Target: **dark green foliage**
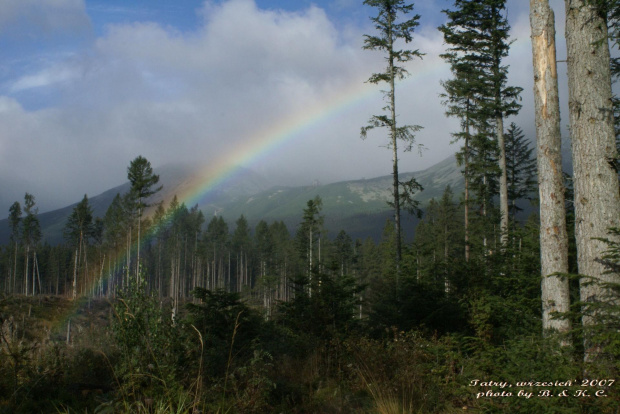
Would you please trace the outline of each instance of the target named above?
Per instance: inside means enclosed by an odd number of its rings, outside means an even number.
[[[141,156],[137,156],[130,164],[127,170],[127,175],[131,185],[131,191],[136,201],[136,207],[139,212],[143,212],[144,208],[150,206],[144,201],[149,197],[158,192],[162,187],[153,188],[159,181],[159,176],[154,174],[150,162],[145,158]]]
[[[16,201],[11,206],[9,210],[9,221],[11,228],[11,241],[16,244],[19,239],[19,225],[22,218],[22,211],[20,203]]]
[[[424,219],[417,226],[415,240],[410,250],[411,262],[409,266],[419,280],[436,283],[445,289],[450,290],[450,286],[454,283],[453,274],[462,258],[464,248],[463,237],[464,233],[462,215],[458,205],[453,201],[452,189],[448,186],[439,202],[432,199],[426,210]]]
[[[285,328],[296,345],[296,355],[303,355],[322,344],[336,338],[340,338],[354,330],[358,325],[359,321],[356,317],[359,303],[359,293],[365,288],[358,285],[354,279],[348,275],[338,276],[338,269],[334,268],[332,274],[322,273],[315,273],[311,281],[303,275],[293,280],[294,296],[290,301],[279,303],[275,317],[277,324]]]
[[[351,273],[350,270],[352,267],[355,256],[353,241],[349,235],[343,230],[341,230],[334,241],[333,250],[332,267],[337,268],[340,276]]]
[[[609,32],[609,37],[613,46],[615,47],[616,51],[620,48],[620,0],[600,0],[605,2],[606,7],[608,28]],[[614,112],[614,122],[616,134],[616,146],[618,153],[616,161],[616,168],[618,171],[620,180],[620,98],[616,95],[612,96]],[[612,82],[617,83],[620,79],[620,57],[613,57],[612,53],[611,62],[611,70]]]
[[[516,204],[517,200],[529,199],[531,200],[536,189],[536,160],[533,155],[534,148],[525,138],[522,129],[512,122],[505,134],[506,150],[506,158],[508,185],[508,199],[510,208],[510,212],[514,220],[518,211],[523,210]]]
[[[23,243],[28,247],[33,247],[41,240],[41,233],[40,224],[37,216],[38,210],[35,206],[35,197],[27,192],[25,195],[24,210],[25,216],[22,220],[22,227],[21,234]]]
[[[196,288],[192,293],[196,299],[200,300],[199,304],[187,303],[187,309],[189,313],[187,323],[193,325],[201,334],[203,343],[204,373],[206,377],[215,379],[224,376],[234,360],[235,366],[240,366],[251,357],[255,348],[254,341],[259,339],[262,325],[260,316],[257,312],[241,302],[238,294],[219,290],[212,291],[204,288]],[[195,352],[199,351],[195,348]]]
[[[17,298],[20,312],[4,310],[8,301],[0,297],[0,412],[175,412],[286,413],[455,412],[615,412],[619,398],[617,386],[607,390],[607,398],[477,398],[477,392],[495,388],[470,385],[476,378],[514,383],[530,380],[558,381],[618,377],[620,354],[619,286],[611,286],[602,302],[576,303],[569,317],[576,322],[585,315],[594,321],[587,330],[574,329],[571,346],[561,348],[556,337],[541,337],[538,219],[514,220],[502,245],[498,229],[499,215],[494,205],[498,173],[498,149],[493,130],[498,117],[517,113],[519,88],[506,86],[507,67],[501,65],[510,45],[504,0],[456,0],[442,29],[449,51],[443,56],[452,68],[453,79],[443,82],[447,115],[459,117],[462,128],[453,136],[466,142],[458,156],[475,199],[469,204],[470,260],[464,261],[465,242],[464,209],[450,187],[429,202],[412,243],[405,243],[396,225],[388,220],[381,242],[354,240],[343,230],[330,240],[319,196],[306,202],[294,239],[283,222],[259,221],[253,231],[243,215],[236,222],[234,232],[219,214],[206,223],[203,212],[174,199],[167,208],[160,203],[151,218],[141,218],[158,181],[146,159],[139,157],[127,168],[133,191],[115,197],[103,220],[95,221],[86,196],[75,208],[66,226],[67,246],[38,245],[35,199],[27,193],[23,214],[19,202],[10,207],[11,247],[0,249],[0,275],[10,275],[4,291],[24,292],[28,282],[47,292],[68,293],[76,245],[84,248],[84,287],[97,280],[97,294],[111,297],[110,330],[75,324],[74,335],[84,329],[91,332],[65,346],[65,324],[60,331],[35,323],[45,312],[39,308],[42,298]],[[373,21],[380,35],[365,37],[365,48],[385,52],[388,70],[371,76],[369,83],[392,82],[407,75],[403,63],[422,55],[416,50],[395,50],[394,40],[410,42],[420,17],[404,18],[414,7],[399,0],[368,0],[364,3],[379,10]],[[509,190],[513,216],[520,210],[513,201],[530,197],[534,184],[532,150],[515,124],[505,133]],[[388,127],[393,149],[400,138],[410,150],[419,126],[396,126],[393,88],[385,94],[388,114],[373,117],[361,133],[377,127]],[[420,189],[415,180],[400,181],[395,167],[394,209],[418,209],[409,197]],[[611,273],[620,271],[620,245],[609,240],[609,253],[600,259]],[[591,338],[602,346],[583,364],[584,338]],[[138,269],[134,252],[143,237],[142,271],[129,278],[129,269]],[[616,0],[607,3],[616,14],[608,21],[617,22]],[[57,298],[67,308],[78,303]],[[611,26],[612,41],[617,42],[617,28]],[[37,280],[32,267],[37,259]]]
[[[457,296],[446,293],[444,285],[435,281],[418,281],[414,276],[403,277],[397,287],[394,278],[377,280],[370,285],[372,306],[367,323],[375,336],[383,336],[394,328],[399,331],[408,331],[412,329],[422,329],[443,334],[449,332],[463,332],[468,327],[464,309]]]
[[[64,232],[65,239],[73,245],[77,245],[84,239],[89,239],[95,235],[95,231],[93,219],[93,212],[91,207],[89,204],[87,195],[84,195],[83,200],[75,206],[65,225]]]
[[[122,201],[120,194],[117,194],[108,208],[103,220],[104,226],[104,242],[111,248],[116,248],[121,244],[123,237],[123,224],[125,216]]]
[[[610,412],[594,408],[589,411],[581,411],[593,401],[573,396],[576,391],[583,388],[577,380],[581,375],[579,364],[574,361],[570,349],[559,350],[556,338],[544,339],[538,336],[521,335],[504,340],[502,346],[490,347],[482,347],[477,344],[466,344],[474,350],[470,356],[463,361],[462,374],[459,381],[463,390],[469,393],[467,405],[477,407],[481,412],[496,413],[547,413]],[[485,380],[491,376],[514,386],[508,388],[472,386],[472,379]],[[518,386],[520,382],[532,381],[556,382],[571,381],[571,386],[544,387]],[[489,392],[511,392],[513,397],[495,398],[475,397],[479,393]],[[551,391],[555,397],[541,397],[538,393],[547,389]],[[519,391],[532,393],[531,398],[517,397]],[[568,397],[557,397],[564,390],[568,391]],[[603,398],[595,403],[600,406],[606,404]]]
[[[584,326],[577,325],[575,334],[591,344],[597,344],[596,348],[586,349],[588,369],[594,371],[603,376],[617,377],[620,373],[620,304],[618,300],[620,296],[620,283],[612,282],[607,282],[603,284],[607,292],[598,301],[576,302],[573,307],[575,316],[582,318],[587,318],[592,321]],[[605,272],[611,276],[620,276],[620,242],[616,241],[620,235],[620,228],[610,228],[609,237],[600,239],[608,245],[604,256],[596,260],[605,267]],[[585,279],[585,283],[600,283],[595,279],[588,276],[578,275],[580,279]]]
[[[498,114],[508,116],[516,114],[521,106],[517,102],[522,88],[506,86],[508,66],[502,65],[502,59],[508,55],[510,45],[509,36],[510,27],[505,14],[505,0],[455,0],[453,10],[444,10],[450,21],[439,28],[450,47],[449,52],[442,56],[451,63],[453,72],[457,75],[454,83],[448,84],[457,86],[459,97],[476,96],[475,103],[482,118],[490,119]],[[463,87],[474,93],[463,93]],[[470,86],[465,86],[462,82],[468,82]],[[482,78],[476,76],[477,72]]]
[[[232,236],[231,242],[234,249],[239,252],[249,252],[251,244],[250,233],[250,229],[246,218],[242,215],[236,222],[236,227],[234,232]]]
[[[323,227],[324,217],[321,215],[322,203],[321,197],[317,196],[313,199],[307,201],[307,206],[303,211],[302,221],[297,231],[296,238],[296,244],[299,257],[306,268],[305,274],[310,279],[315,268],[319,263],[318,256],[319,252],[316,246],[321,237],[321,233],[324,231]]]
[[[609,37],[616,49],[620,48],[620,0],[604,0],[607,4],[607,21],[609,33]],[[617,81],[620,76],[620,57],[612,57],[611,62],[612,75]]]
[[[454,0],[454,10],[443,10],[449,21],[438,29],[444,34],[444,41],[449,45],[448,52],[441,56],[450,64],[454,78],[443,83],[446,92],[443,96],[448,107],[447,115],[460,117],[462,130],[453,135],[458,139],[464,139],[464,146],[458,155],[459,163],[465,166],[464,176],[474,193],[480,216],[484,222],[488,222],[494,197],[498,192],[498,180],[501,173],[500,169],[501,139],[503,118],[518,113],[521,106],[518,102],[522,88],[507,86],[508,67],[501,62],[508,54],[510,45],[509,36],[510,27],[506,17],[505,0]],[[480,234],[485,241],[493,236],[493,230],[487,225],[482,225],[476,233]]]
[[[120,393],[125,398],[140,399],[144,397],[154,398],[174,391],[178,385],[176,381],[181,377],[184,351],[181,347],[179,329],[173,324],[168,307],[164,308],[157,301],[155,297],[145,294],[145,281],[140,276],[137,281],[132,278],[129,282],[128,287],[120,291],[117,299],[113,306],[114,314],[111,323],[111,333],[118,350],[115,374],[120,382]]]
[[[393,180],[392,191],[392,198],[389,204],[394,208],[394,222],[396,237],[395,249],[396,253],[396,269],[398,269],[402,254],[401,237],[401,200],[409,210],[417,212],[417,204],[413,199],[414,193],[423,189],[414,178],[406,182],[400,182],[398,166],[398,142],[402,141],[405,145],[405,151],[410,151],[415,143],[415,135],[422,127],[418,125],[397,125],[396,96],[395,82],[407,76],[408,72],[401,64],[423,56],[419,50],[397,49],[396,42],[403,41],[409,44],[413,39],[413,32],[419,24],[420,15],[415,15],[407,20],[406,16],[413,11],[413,4],[407,4],[402,0],[365,0],[364,4],[377,9],[377,16],[371,19],[379,36],[364,35],[364,49],[384,52],[387,65],[384,72],[372,74],[368,82],[376,84],[385,82],[390,86],[384,93],[387,104],[384,108],[386,115],[373,115],[366,126],[361,128],[361,137],[366,138],[369,131],[375,128],[387,128],[389,137],[387,147],[391,149],[393,154],[392,176]]]
[[[377,9],[378,15],[371,18],[376,30],[379,32],[379,36],[365,35],[364,49],[381,51],[387,54],[386,60],[393,62],[397,62],[402,63],[410,61],[417,57],[422,57],[423,54],[417,50],[400,50],[394,49],[394,44],[397,40],[401,39],[408,43],[413,40],[413,33],[416,27],[419,26],[419,15],[415,15],[410,19],[398,22],[400,15],[405,16],[413,11],[413,4],[407,4],[402,0],[365,0],[364,4]],[[385,82],[389,83],[396,79],[402,79],[408,75],[407,70],[403,67],[394,65],[387,68],[385,72],[373,74],[368,81],[374,83]]]
[[[459,411],[466,405],[467,396],[462,396],[457,382],[464,358],[459,352],[455,341],[449,336],[439,338],[435,336],[431,337],[417,331],[406,332],[390,329],[385,340],[352,337],[343,344],[348,359],[347,372],[350,376],[350,387],[357,392],[358,398],[365,395],[370,402],[367,412],[392,413],[441,413]]]

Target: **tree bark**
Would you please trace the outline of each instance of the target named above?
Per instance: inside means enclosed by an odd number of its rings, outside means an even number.
[[[595,260],[601,258],[607,246],[596,238],[608,237],[609,227],[620,227],[620,199],[617,174],[611,165],[616,155],[610,69],[610,56],[607,38],[608,34],[606,21],[597,11],[596,6],[584,0],[565,0],[566,10],[566,28],[569,98],[569,109],[574,173],[575,227],[579,273],[594,279],[581,279],[580,296],[582,302],[600,302],[610,291],[602,283],[620,281],[617,275],[605,274],[605,267]],[[586,337],[586,360],[597,351],[597,346]],[[593,324],[593,317],[585,316],[582,321],[585,326]]]
[[[29,264],[29,245],[26,245],[25,262],[25,271],[24,275],[25,285],[25,295],[28,296],[28,292],[29,288],[28,284]]]
[[[466,126],[466,132],[464,148],[464,217],[465,261],[469,263],[470,253],[469,230],[469,177],[470,173],[469,156],[469,144],[470,136],[469,115],[467,115]]]
[[[388,31],[389,45],[390,93],[389,92],[390,100],[391,132],[391,142],[393,154],[393,188],[395,229],[396,245],[396,278],[397,284],[399,279],[400,265],[402,255],[401,238],[400,207],[399,182],[398,157],[397,144],[396,112],[395,105],[395,75],[394,64],[392,26],[391,14],[388,12],[389,26],[389,33]]]
[[[570,321],[566,319],[552,319],[553,312],[569,312],[570,302],[568,278],[553,275],[559,273],[568,273],[568,238],[567,233],[562,168],[560,118],[556,58],[554,14],[547,0],[530,0],[530,19],[534,74],[534,88],[537,140],[537,160],[540,206],[540,226],[542,313],[543,331],[548,332],[553,329],[564,333],[570,329]]]
[[[501,174],[499,182],[499,188],[500,208],[501,220],[500,224],[501,230],[501,245],[503,250],[506,247],[509,218],[508,199],[507,169],[506,164],[506,157],[505,142],[503,126],[503,116],[501,113],[496,115],[496,130],[498,145],[500,152],[498,161]]]

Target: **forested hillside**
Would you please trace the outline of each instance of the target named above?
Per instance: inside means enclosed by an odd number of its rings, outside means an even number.
[[[261,221],[284,221],[292,232],[300,221],[299,213],[305,206],[307,200],[319,196],[324,200],[323,210],[332,232],[345,230],[355,238],[372,237],[375,241],[379,240],[385,221],[391,214],[386,199],[390,185],[390,176],[325,184],[313,184],[297,187],[274,186],[267,179],[249,170],[241,170],[235,176],[198,199],[194,205],[207,217],[219,215],[232,225],[242,214],[253,227]],[[416,177],[426,190],[415,195],[423,207],[430,199],[439,197],[448,184],[457,192],[462,189],[463,179],[453,155],[446,159],[422,171],[402,174],[404,178]],[[177,194],[181,194],[185,188],[194,186],[200,180],[197,173],[199,168],[189,165],[168,165],[154,170],[160,178],[163,187],[160,193],[154,195],[149,204],[167,203]],[[38,214],[42,232],[42,242],[54,245],[64,242],[62,230],[76,203],[61,209]],[[93,211],[93,217],[104,217],[116,194],[125,194],[130,188],[129,182],[88,199]],[[9,218],[0,220],[0,243],[8,244],[11,234]]]
[[[360,128],[361,139],[380,140],[391,155],[391,176],[300,187],[278,186],[241,165],[214,178],[209,169],[172,165],[156,170],[145,156],[137,156],[126,166],[127,184],[59,210],[38,215],[36,196],[27,192],[9,208],[0,253],[0,413],[457,413],[618,413],[620,404],[620,182],[618,155],[620,148],[620,104],[611,87],[620,77],[618,61],[620,3],[616,0],[566,0],[566,30],[571,151],[562,150],[559,84],[554,13],[548,0],[531,0],[529,12],[534,84],[535,140],[512,120],[522,111],[524,88],[511,82],[509,60],[513,41],[506,0],[453,0],[444,11],[438,31],[446,48],[438,57],[450,72],[440,85],[445,118],[457,121],[451,133],[457,154],[423,171],[402,173],[402,153],[419,148],[418,135],[426,125],[406,124],[401,115],[401,81],[414,74],[416,62],[428,56],[418,35],[425,18],[404,0],[365,0],[363,10],[371,13],[369,30],[359,45],[379,59],[383,69],[368,75],[367,83],[380,85],[384,104]],[[177,91],[172,83],[161,86],[162,96]],[[280,19],[301,17],[292,12],[280,13]],[[323,16],[315,5],[310,12]]]

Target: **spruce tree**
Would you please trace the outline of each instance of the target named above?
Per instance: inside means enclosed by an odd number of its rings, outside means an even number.
[[[505,16],[505,0],[455,0],[454,10],[444,10],[450,21],[440,27],[450,51],[444,57],[451,63],[452,71],[457,73],[456,79],[466,83],[468,75],[462,72],[473,72],[468,77],[472,84],[473,94],[466,88],[455,88],[455,92],[463,94],[459,97],[475,96],[475,106],[476,118],[482,122],[477,125],[478,133],[479,156],[490,160],[495,158],[499,169],[499,191],[501,222],[501,229],[504,235],[508,228],[508,191],[503,123],[505,117],[516,114],[521,107],[518,103],[521,88],[506,85],[508,68],[503,62],[509,51],[509,33],[510,27]],[[485,160],[481,166],[483,191],[488,191],[491,178],[486,175],[488,168]],[[494,145],[487,141],[492,135],[495,139]],[[488,206],[484,205],[485,215]],[[464,115],[461,107],[460,113]]]
[[[292,260],[294,253],[289,230],[283,221],[275,221],[268,227],[274,244],[274,256],[272,260],[279,276],[279,283],[278,300],[289,300],[289,282],[290,276],[293,272],[291,268],[293,267]]]
[[[320,239],[324,218],[321,214],[322,206],[322,200],[318,195],[315,198],[308,201],[307,206],[303,211],[303,217],[297,232],[297,241],[298,251],[302,260],[305,264],[306,274],[311,286],[312,284],[312,274],[315,270],[316,261],[314,260],[316,252],[315,246]],[[310,289],[309,296],[313,295]]]
[[[275,248],[273,238],[268,225],[263,219],[257,225],[254,233],[256,257],[258,260],[258,278],[257,283],[259,290],[260,297],[262,298],[262,304],[268,316],[270,313],[272,297],[272,293],[274,286],[272,260]]]
[[[469,261],[470,255],[469,232],[471,172],[472,145],[474,130],[480,129],[479,118],[479,111],[477,107],[477,102],[481,97],[479,90],[483,87],[480,83],[483,78],[479,68],[476,64],[476,58],[473,54],[460,56],[455,50],[441,55],[450,65],[454,78],[441,82],[446,92],[440,95],[443,99],[443,104],[447,107],[446,115],[459,118],[461,131],[452,133],[455,141],[462,140],[463,146],[456,156],[459,166],[463,166],[464,186],[464,224],[465,260]],[[447,44],[452,40],[453,33],[448,27],[444,26],[439,28],[444,34]]]
[[[403,18],[413,10],[413,4],[408,5],[402,0],[365,0],[364,4],[378,9],[378,15],[371,19],[380,35],[377,36],[365,35],[364,50],[377,50],[386,54],[387,65],[384,72],[372,74],[368,82],[376,84],[386,82],[390,88],[384,93],[388,103],[385,108],[387,115],[376,115],[371,117],[367,126],[361,128],[361,137],[365,138],[369,130],[376,128],[387,128],[389,137],[388,146],[392,151],[393,160],[392,171],[393,180],[392,189],[394,216],[394,225],[396,236],[396,268],[398,274],[399,264],[402,256],[401,235],[401,198],[411,199],[411,192],[421,187],[413,180],[405,184],[399,181],[398,158],[398,141],[404,141],[406,151],[410,150],[415,143],[415,133],[422,128],[418,125],[397,126],[396,93],[396,80],[402,79],[408,75],[407,70],[399,64],[408,62],[417,57],[421,58],[423,54],[417,50],[396,49],[396,43],[400,41],[407,43],[412,42],[414,29],[419,25],[419,15],[415,15],[411,18],[402,21],[398,19]]]
[[[353,245],[353,241],[349,235],[343,230],[341,230],[336,237],[334,241],[334,260],[335,264],[339,270],[339,274],[341,277],[349,273],[349,269],[354,255]]]
[[[510,209],[510,213],[513,223],[516,219],[516,213],[522,210],[516,203],[517,200],[530,199],[532,194],[536,189],[536,160],[533,156],[534,147],[530,146],[529,141],[525,139],[522,129],[512,122],[505,133],[506,153],[506,166],[508,182],[508,198]]]
[[[235,274],[236,278],[236,287],[233,291],[242,292],[243,287],[247,285],[248,275],[248,259],[251,249],[250,228],[247,219],[242,214],[236,222],[236,227],[231,240],[232,250],[235,255],[236,270]]]

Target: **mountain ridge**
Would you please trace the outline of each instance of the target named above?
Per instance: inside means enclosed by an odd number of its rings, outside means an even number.
[[[326,228],[334,232],[345,230],[353,237],[379,237],[385,222],[392,214],[387,202],[391,196],[392,176],[388,175],[366,179],[349,180],[321,185],[291,186],[277,186],[256,172],[241,167],[225,181],[215,185],[197,199],[196,203],[205,215],[208,223],[212,215],[221,215],[231,225],[243,214],[253,228],[259,221],[283,221],[292,232],[301,219],[302,213],[308,200],[318,196],[322,197]],[[414,197],[423,205],[433,198],[439,198],[447,185],[451,185],[456,195],[462,191],[463,179],[453,155],[424,170],[400,174],[401,179],[406,180],[415,176],[425,190]],[[194,165],[168,164],[154,169],[164,189],[148,201],[154,205],[164,200],[166,208],[174,195],[187,193],[189,188],[197,188],[205,176]],[[62,230],[77,201],[67,206],[38,215],[42,231],[42,241],[54,244],[63,243]],[[130,190],[130,183],[126,182],[89,198],[94,217],[103,217],[116,194],[123,194]],[[10,235],[8,219],[0,219],[0,244],[8,243]]]

